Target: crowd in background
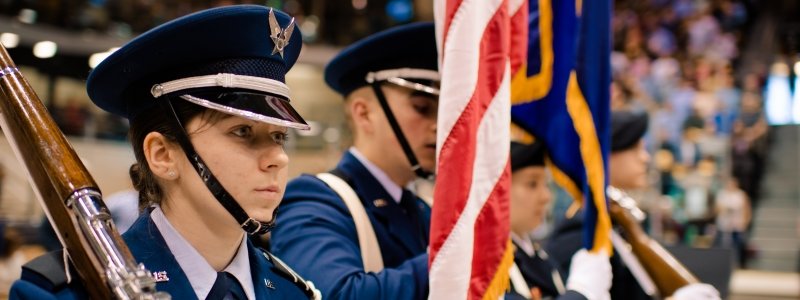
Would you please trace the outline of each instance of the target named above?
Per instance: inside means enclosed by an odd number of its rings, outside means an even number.
[[[78,0],[64,1],[9,0],[0,2],[1,11],[8,14],[15,14],[26,8],[35,12],[35,16],[27,16],[32,22],[47,24],[69,29],[82,30],[95,30],[126,38],[154,27],[174,18],[207,8],[218,6],[236,4],[263,4],[263,1],[247,0],[215,0],[181,1],[125,0]]]
[[[661,196],[645,205],[657,218],[650,225],[667,244],[685,244],[694,246],[729,245],[744,250],[742,235],[746,230],[752,208],[758,201],[758,184],[762,174],[767,144],[767,126],[763,111],[762,88],[765,74],[749,73],[737,78],[735,73],[750,16],[743,3],[735,0],[697,1],[681,0],[675,1],[654,0],[650,1],[617,1],[612,22],[613,38],[611,102],[612,110],[645,111],[650,117],[650,127],[646,140],[653,159],[653,186]]]

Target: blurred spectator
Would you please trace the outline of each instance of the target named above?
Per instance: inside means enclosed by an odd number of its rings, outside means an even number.
[[[698,113],[694,113],[684,122],[683,137],[679,147],[678,158],[677,160],[684,166],[688,168],[695,167],[702,157],[700,150],[699,142],[703,135],[704,122]]]
[[[738,186],[736,178],[727,178],[725,185],[717,194],[715,200],[716,225],[718,231],[715,244],[724,247],[733,249],[740,268],[746,267],[746,244],[744,235],[751,219],[751,208],[746,194]]]
[[[97,124],[97,136],[98,138],[122,141],[126,140],[129,126],[128,120],[112,114],[104,112],[96,114]]]
[[[749,92],[758,95],[762,94],[762,89],[763,83],[761,79],[756,73],[750,73],[744,76],[742,87],[742,92]]]
[[[668,97],[673,94],[673,93],[678,86],[680,82],[681,71],[680,64],[673,56],[667,55],[663,55],[654,60],[651,67],[651,70],[655,83],[659,89],[659,94],[656,98],[659,103],[663,103],[667,101]]]
[[[668,56],[672,54],[676,49],[676,40],[674,34],[666,28],[662,27],[658,27],[650,36],[648,40],[648,49],[653,53],[660,56]]]
[[[675,166],[675,153],[677,152],[674,148],[674,146],[666,142],[661,144],[661,148],[656,151],[654,157],[654,162],[655,168],[659,173],[661,179],[660,184],[661,184],[660,191],[662,195],[674,195],[677,189],[677,184],[673,175],[673,170]]]
[[[737,180],[741,189],[745,191],[754,207],[756,207],[758,202],[758,187],[763,171],[763,164],[764,158],[767,152],[767,134],[768,126],[763,112],[759,95],[747,92],[742,96],[741,113],[734,123],[733,129],[732,146],[732,165],[733,175]]]
[[[734,78],[730,66],[726,66],[723,72],[720,72],[719,77],[719,86],[716,92],[716,96],[720,102],[719,112],[720,112],[715,120],[717,132],[719,135],[730,136],[733,130],[733,123],[738,115],[741,97],[741,92],[734,84]]]
[[[69,98],[66,103],[66,104],[56,109],[55,120],[62,130],[64,134],[69,135],[81,136],[84,134],[86,123],[90,116],[90,112],[85,104],[79,103],[77,99],[73,98]]]
[[[718,19],[723,30],[727,31],[731,31],[745,24],[747,20],[747,12],[743,4],[729,0],[724,0],[720,2],[719,7],[714,12],[714,14]]]
[[[678,87],[669,98],[670,105],[675,114],[675,120],[683,124],[692,112],[692,103],[695,97],[696,90],[692,81],[687,78],[683,78]]]
[[[689,24],[688,31],[689,36],[688,53],[692,56],[701,56],[706,53],[717,39],[720,31],[718,23],[707,11],[705,11],[694,17],[694,21]]]
[[[705,55],[712,60],[719,62],[724,62],[736,58],[738,55],[738,49],[736,43],[736,38],[733,34],[729,33],[721,34],[715,36],[713,42],[709,47]]]
[[[685,215],[695,234],[702,235],[706,235],[706,226],[711,223],[713,215],[713,210],[710,203],[714,181],[715,165],[712,158],[704,158],[698,162],[697,167],[689,170],[692,170],[681,179],[681,184],[684,189],[684,203]],[[688,244],[693,244],[695,236],[686,236]]]
[[[705,124],[712,123],[710,122],[718,112],[719,107],[720,107],[718,98],[712,93],[704,91],[696,94],[694,101],[693,107],[696,113],[696,117],[704,124],[701,128],[705,128]]]
[[[667,146],[661,148],[668,148],[674,150],[674,147],[680,144],[682,132],[682,125],[684,120],[680,119],[678,114],[674,110],[671,103],[667,102],[662,105],[658,110],[653,113],[653,119],[651,127],[651,131],[656,135],[656,143]],[[673,156],[676,151],[672,151]]]

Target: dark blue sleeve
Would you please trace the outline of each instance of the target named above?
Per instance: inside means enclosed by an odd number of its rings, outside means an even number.
[[[21,280],[16,280],[12,286],[9,293],[9,299],[54,299],[52,300],[58,299],[55,295],[49,291],[30,282]]]
[[[304,175],[288,184],[285,197],[278,213],[277,224],[271,239],[272,251],[303,277],[313,282],[322,293],[324,299],[427,299],[428,284],[428,254],[423,254],[408,260],[395,268],[387,268],[377,273],[368,273],[364,271],[355,226],[351,216],[342,200],[326,185],[315,177]]]
[[[53,291],[35,284],[32,282],[24,280],[16,280],[12,286],[9,293],[9,299],[13,300],[17,299],[24,300],[30,299],[31,300],[65,300],[86,299],[86,296],[68,287],[55,291]]]
[[[65,273],[65,267],[63,261],[63,252],[59,250],[44,254],[28,262],[22,267],[20,279],[14,282],[9,291],[9,299],[85,299],[89,297],[81,285],[80,279],[71,268],[72,272],[72,281],[68,282],[68,277]]]

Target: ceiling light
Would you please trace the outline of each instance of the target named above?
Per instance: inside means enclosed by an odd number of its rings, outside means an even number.
[[[19,42],[19,35],[12,33],[3,33],[1,34],[0,35],[0,43],[6,48],[14,48],[18,46]]]
[[[42,41],[35,44],[33,48],[33,53],[36,57],[44,59],[49,58],[54,56],[57,51],[57,44],[51,41]]]

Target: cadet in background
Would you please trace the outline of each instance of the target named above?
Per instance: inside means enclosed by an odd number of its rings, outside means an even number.
[[[289,183],[278,220],[279,225],[272,235],[272,250],[304,276],[315,282],[326,299],[426,299],[428,292],[428,256],[427,252],[431,210],[429,206],[406,187],[417,177],[430,178],[435,167],[439,74],[437,70],[437,52],[433,23],[417,23],[397,27],[372,35],[344,49],[325,68],[325,80],[330,87],[345,97],[345,113],[354,136],[354,144],[330,173],[300,176]]]
[[[647,186],[647,170],[650,156],[645,147],[643,138],[648,128],[648,114],[621,110],[612,112],[611,121],[611,151],[608,164],[610,185],[623,190],[641,189]],[[613,277],[610,291],[611,299],[652,299],[656,292],[654,284],[646,273],[632,272],[633,267],[628,265],[638,263],[628,248],[622,247],[615,242],[614,246],[615,252],[610,259]],[[557,225],[548,242],[547,249],[565,270],[570,270],[570,260],[573,254],[582,249],[583,237],[582,229],[583,225],[583,215],[581,210]],[[719,299],[719,292],[708,284],[697,283],[686,286],[677,290],[671,297],[676,300],[695,299]],[[627,255],[621,255],[619,251],[627,251]],[[611,236],[619,237],[615,230]]]
[[[611,266],[605,253],[592,254],[584,250],[578,251],[572,258],[570,277],[567,279],[562,273],[558,264],[541,246],[538,242],[531,239],[530,233],[539,227],[545,220],[552,198],[545,167],[545,148],[543,142],[536,142],[530,145],[512,142],[510,159],[512,172],[511,183],[511,237],[515,248],[514,263],[509,273],[512,291],[506,295],[506,299],[608,299],[611,282]]]

